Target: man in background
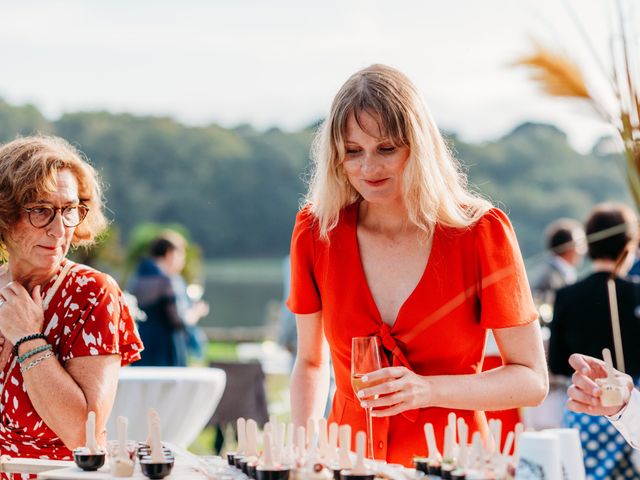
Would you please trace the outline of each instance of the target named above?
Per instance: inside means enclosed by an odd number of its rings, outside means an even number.
[[[552,317],[552,307],[554,303],[556,290],[576,282],[577,276],[577,268],[581,263],[586,250],[585,234],[581,224],[576,219],[562,218],[551,223],[545,230],[546,245],[550,255],[532,283],[532,291],[534,299],[539,308],[541,319],[545,324],[549,323]]]
[[[145,312],[146,320],[138,322],[139,333],[146,343],[145,352],[138,364],[142,366],[168,366],[183,367],[187,366],[187,331],[196,325],[200,318],[207,315],[209,311],[208,305],[203,301],[193,302],[188,298],[186,284],[180,275],[185,265],[187,242],[179,233],[171,231],[165,231],[151,242],[148,248],[149,257],[142,260],[130,282],[128,290],[136,297],[140,309]]]

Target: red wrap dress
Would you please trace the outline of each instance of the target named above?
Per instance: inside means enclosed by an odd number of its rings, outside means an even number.
[[[357,239],[358,207],[356,203],[342,210],[338,224],[330,233],[329,243],[320,239],[317,223],[307,208],[297,215],[291,245],[291,291],[287,306],[296,314],[308,314],[322,311],[324,335],[329,343],[336,380],[336,389],[329,421],[352,425],[352,432],[366,431],[365,412],[355,398],[350,381],[351,337],[378,335],[386,349],[391,352],[393,365],[403,365],[421,375],[452,375],[473,374],[481,371],[487,330],[525,325],[536,320],[537,316],[515,234],[506,215],[498,209],[492,209],[471,227],[459,229],[436,225],[429,260],[418,284],[400,309],[393,327],[383,322],[368,286],[361,261]],[[424,408],[404,412],[389,418],[373,418],[374,458],[410,465],[413,455],[427,455],[423,427],[427,421],[434,424],[438,444],[441,450],[449,410],[441,408]],[[471,431],[487,431],[484,412],[459,410],[456,415],[465,419]]]

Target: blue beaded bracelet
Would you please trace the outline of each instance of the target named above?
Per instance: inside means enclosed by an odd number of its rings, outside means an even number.
[[[42,345],[35,348],[18,357],[17,360],[19,364],[21,364],[28,359],[33,356],[39,353],[43,352],[47,350],[51,350],[52,348],[50,344],[45,344],[47,345]]]

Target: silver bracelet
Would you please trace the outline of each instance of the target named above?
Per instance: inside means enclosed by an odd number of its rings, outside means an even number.
[[[33,368],[39,364],[43,361],[54,356],[53,352],[50,349],[46,354],[41,356],[37,358],[31,362],[26,366],[22,366],[21,369],[21,373],[23,374],[27,371]]]

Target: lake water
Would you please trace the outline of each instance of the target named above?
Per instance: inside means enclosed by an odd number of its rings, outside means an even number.
[[[202,298],[210,304],[210,314],[201,320],[200,325],[215,327],[241,327],[262,326],[266,323],[271,312],[279,305],[282,295],[282,259],[254,259],[250,260],[225,260],[208,262],[204,269],[205,292]]]

